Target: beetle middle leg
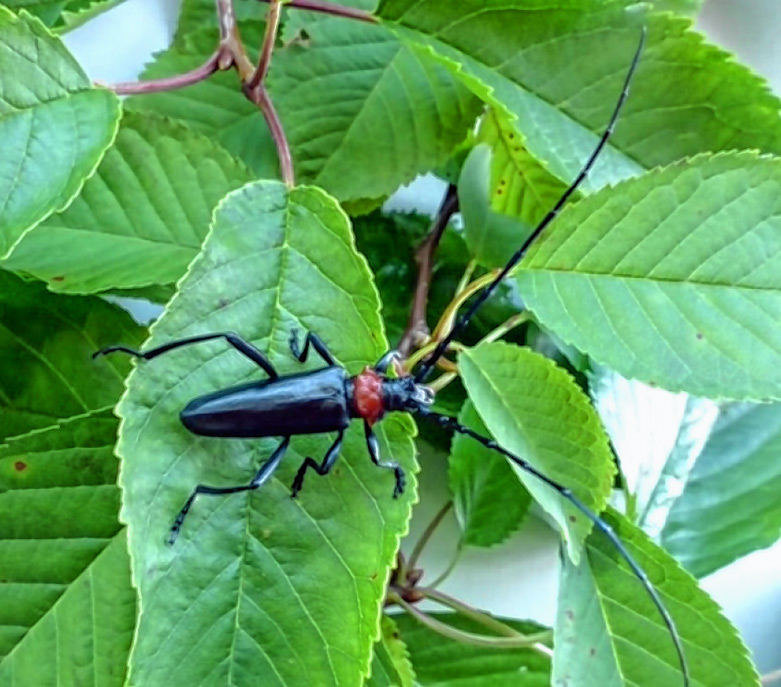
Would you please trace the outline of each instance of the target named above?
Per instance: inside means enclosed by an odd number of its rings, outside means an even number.
[[[298,361],[302,363],[306,361],[309,353],[310,344],[320,356],[328,365],[333,366],[337,365],[336,361],[326,345],[318,335],[311,331],[307,332],[304,342],[303,349],[300,348],[298,341],[298,330],[294,328],[291,332],[289,341],[290,349],[293,355]]]
[[[167,544],[172,545],[178,536],[184,521],[195,500],[199,494],[210,495],[227,495],[257,489],[266,482],[277,468],[289,446],[290,436],[284,438],[272,454],[261,466],[249,484],[226,487],[216,487],[200,484],[195,487],[177,516],[171,528]]]
[[[392,498],[396,498],[403,493],[405,486],[405,473],[399,464],[394,461],[381,461],[380,456],[379,443],[369,423],[364,421],[364,426],[367,445],[370,457],[373,463],[379,467],[393,470],[395,475],[395,485]]]
[[[310,457],[307,457],[300,467],[293,481],[291,493],[291,497],[295,497],[301,489],[303,485],[303,480],[307,470],[311,468],[315,470],[319,475],[323,476],[329,473],[339,456],[341,449],[344,431],[340,431],[336,439],[327,452],[321,464],[319,464]]]
[[[271,379],[276,379],[279,375],[268,358],[256,347],[233,332],[216,332],[190,337],[172,341],[146,351],[139,351],[120,345],[106,347],[94,353],[92,358],[117,352],[122,352],[141,359],[150,360],[158,356],[178,348],[220,338],[224,338],[232,347],[254,362],[266,372]]]

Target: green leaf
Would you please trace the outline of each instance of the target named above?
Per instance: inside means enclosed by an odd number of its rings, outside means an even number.
[[[276,52],[269,74],[269,89],[291,145],[297,177],[318,184],[342,201],[383,197],[421,173],[445,162],[455,148],[467,135],[481,109],[479,101],[444,68],[430,60],[421,60],[417,52],[405,46],[385,27],[337,18],[327,18],[307,26],[308,41],[291,43]]]
[[[781,102],[771,94],[765,82],[720,49],[704,43],[701,35],[690,30],[692,20],[679,16],[625,11],[633,0],[606,1],[588,0],[557,6],[520,0],[465,0],[456,4],[443,0],[383,0],[377,12],[405,41],[446,66],[487,103],[512,116],[511,124],[526,137],[517,141],[554,176],[565,183],[571,183],[608,123],[639,40],[641,23],[648,27],[648,38],[631,88],[632,92],[613,137],[581,189],[586,194],[650,168],[701,152],[749,148],[781,153]]]
[[[762,405],[739,404],[723,411],[695,464],[681,496],[674,504],[661,533],[661,543],[695,576],[702,577],[753,551],[768,547],[781,537],[781,507],[777,495],[781,479],[781,467],[777,458],[781,449],[781,403]]]
[[[276,178],[279,174],[278,160],[275,147],[260,110],[243,95],[237,74],[232,71],[214,74],[208,79],[186,88],[165,92],[135,96],[125,99],[124,106],[127,110],[153,112],[180,121],[196,131],[212,138],[249,167],[256,176],[264,178]],[[189,34],[185,46],[172,48],[156,55],[154,60],[143,72],[139,79],[155,79],[182,73],[201,65],[216,50],[217,36],[210,30]]]
[[[416,674],[417,684],[421,687],[534,687],[546,687],[550,685],[550,658],[533,649],[494,649],[469,645],[454,641],[432,631],[407,614],[394,616],[409,651]],[[464,631],[485,634],[485,627],[449,611],[428,614],[436,619]],[[545,629],[533,623],[501,618],[504,623],[525,634],[533,634]]]
[[[459,368],[469,396],[482,420],[500,445],[526,461],[551,479],[571,489],[584,504],[597,514],[603,509],[610,492],[615,469],[605,434],[588,399],[569,374],[544,357],[529,350],[501,342],[497,342],[464,351],[459,357]],[[577,562],[581,542],[591,528],[591,523],[570,504],[563,500],[553,489],[525,471],[515,468],[524,486],[561,528],[571,558]]]
[[[589,375],[589,392],[607,431],[619,462],[622,475],[622,483],[628,499],[627,511],[631,513],[630,520],[656,540],[676,500],[679,496],[710,433],[718,412],[718,406],[715,402],[682,394],[676,394],[623,377],[603,366],[597,366]]]
[[[105,90],[92,88],[88,79],[65,47],[36,19],[26,14],[18,17],[0,5],[0,148],[4,152],[0,158],[0,258],[5,256],[26,231],[53,212],[66,206],[78,192],[85,179],[91,175],[115,135],[119,116],[119,102],[115,95]]]
[[[384,614],[381,619],[381,639],[375,644],[370,678],[366,682],[366,687],[412,687],[416,686],[414,671],[409,659],[408,649],[399,634],[398,629],[393,619]]]
[[[553,669],[553,684],[566,684],[570,687],[650,687],[683,685],[683,678],[671,637],[651,599],[609,541],[597,531],[587,541],[586,553],[578,567],[565,558],[561,575]],[[718,607],[685,571],[662,549],[653,544],[643,533],[610,509],[603,515],[654,585],[673,618],[682,637],[693,685],[704,687],[759,686],[759,678],[736,631],[724,617]]]
[[[378,427],[383,458],[400,460],[408,472],[408,489],[400,500],[392,499],[393,475],[369,462],[362,428],[356,426],[347,431],[340,461],[326,478],[310,473],[301,496],[291,500],[289,486],[305,455],[321,459],[334,436],[295,436],[282,467],[259,492],[196,500],[174,547],[164,546],[171,523],[195,484],[229,485],[247,483],[279,441],[197,438],[179,424],[178,413],[194,397],[249,379],[263,379],[263,372],[221,341],[178,351],[139,367],[128,378],[128,390],[118,408],[123,421],[118,451],[124,461],[120,481],[124,494],[122,519],[128,523],[134,578],[142,599],[142,612],[131,664],[131,684],[168,685],[173,673],[182,683],[230,680],[268,684],[360,686],[368,671],[372,645],[377,638],[380,608],[401,533],[405,532],[415,494],[410,422],[406,417],[390,416]],[[347,218],[332,198],[316,188],[287,189],[280,182],[257,182],[231,194],[216,210],[213,230],[164,315],[155,323],[148,347],[185,336],[234,329],[265,351],[282,375],[302,370],[287,348],[291,327],[318,332],[336,358],[354,374],[385,351],[377,294],[364,259],[356,253]],[[309,369],[323,366],[311,359]]]
[[[124,311],[100,299],[56,296],[47,292],[42,284],[26,283],[9,273],[0,271],[0,350],[4,351],[0,359],[0,442],[9,437],[54,424],[60,419],[77,415],[114,404],[121,393],[123,379],[130,367],[127,360],[117,359],[93,362],[90,355],[100,348],[122,339],[131,345],[141,342],[144,330],[135,324]]]
[[[135,594],[131,587],[124,534],[117,520],[120,493],[115,483],[118,464],[113,452],[118,422],[109,410],[93,412],[13,439],[0,448],[0,646],[0,686],[33,685],[37,687],[89,684],[101,687],[122,686],[135,622]]]
[[[567,209],[524,258],[517,279],[523,298],[542,323],[566,341],[624,376],[669,389],[712,398],[765,399],[781,397],[781,259],[781,161],[748,152],[703,156],[655,171],[592,196]]]
[[[525,223],[507,215],[493,210],[491,201],[494,196],[492,166],[493,168],[493,149],[485,144],[478,144],[468,155],[462,168],[458,184],[459,207],[464,224],[464,236],[471,253],[480,264],[487,267],[503,266],[530,232],[532,228]]]
[[[199,249],[208,230],[213,208],[222,197],[251,178],[250,171],[206,137],[178,124],[155,116],[129,113],[123,119],[115,144],[106,154],[93,177],[87,181],[81,193],[65,211],[50,217],[26,235],[2,266],[7,269],[29,273],[47,282],[51,290],[72,293],[92,293],[114,289],[135,289],[153,285],[172,284],[180,278]]]
[[[490,547],[505,540],[519,528],[531,502],[530,495],[514,475],[509,463],[499,454],[475,443],[463,435],[455,434],[449,461],[449,474],[450,488],[453,495],[456,515],[461,528],[463,544],[481,547]],[[458,419],[460,423],[485,436],[490,434],[475,410],[472,401],[466,401]]]

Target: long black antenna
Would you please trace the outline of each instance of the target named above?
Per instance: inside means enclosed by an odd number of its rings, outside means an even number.
[[[608,538],[639,580],[653,602],[670,634],[678,657],[683,678],[683,687],[689,687],[690,683],[689,670],[680,635],[673,619],[644,571],[631,555],[609,524],[596,514],[577,497],[570,489],[559,484],[538,470],[528,462],[510,452],[491,439],[481,435],[461,424],[454,418],[421,407],[417,412],[444,427],[468,436],[490,449],[496,451],[509,459],[524,471],[532,475],[552,488],[568,501],[584,515]]]
[[[636,68],[645,43],[647,29],[643,27],[639,43],[624,81],[622,90],[607,127],[602,135],[598,144],[574,181],[564,193],[554,207],[547,214],[527,238],[498,275],[478,296],[465,314],[460,317],[449,334],[442,339],[434,350],[422,363],[414,377],[416,383],[423,383],[439,358],[443,355],[451,342],[463,329],[482,305],[493,293],[498,285],[518,263],[535,240],[557,215],[588,174],[605,146],[613,131],[623,105],[629,93],[629,85]]]

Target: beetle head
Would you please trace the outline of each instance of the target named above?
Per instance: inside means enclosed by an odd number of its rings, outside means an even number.
[[[415,412],[423,408],[427,408],[433,404],[434,398],[434,391],[429,387],[415,383],[414,378],[409,376],[393,379],[384,379],[383,384],[383,399],[385,409],[389,411],[402,411]]]

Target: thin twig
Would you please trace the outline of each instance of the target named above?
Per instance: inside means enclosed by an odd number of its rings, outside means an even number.
[[[216,51],[205,63],[190,71],[170,77],[136,82],[123,82],[112,84],[101,84],[118,95],[131,95],[155,93],[174,90],[195,84],[206,79],[218,70],[220,53]]]
[[[418,265],[418,278],[407,326],[396,348],[404,357],[408,356],[413,347],[420,346],[425,340],[429,333],[426,317],[426,310],[434,262],[434,255],[444,231],[452,215],[458,211],[458,203],[457,188],[451,184],[448,188],[436,217],[426,237],[417,248],[415,258]]]
[[[281,18],[281,10],[282,4],[280,0],[271,0],[266,19],[266,27],[257,67],[255,71],[247,84],[247,89],[254,90],[263,84],[267,74],[271,62],[271,58],[276,40]]]
[[[449,595],[436,590],[430,587],[418,587],[417,589],[424,597],[436,602],[447,607],[502,636],[511,637],[522,637],[528,640],[527,636],[502,622]],[[535,635],[534,640],[540,639]]]
[[[265,87],[261,86],[252,91],[251,98],[260,108],[265,118],[276,147],[280,163],[280,170],[283,182],[290,188],[295,187],[295,179],[291,151],[280,120]]]
[[[371,23],[379,23],[378,18],[368,12],[350,7],[340,5],[316,0],[291,0],[285,3],[287,7],[299,9],[310,10],[328,14]],[[276,0],[259,0],[262,2],[273,2]]]
[[[517,637],[501,637],[482,635],[461,630],[435,619],[408,603],[397,594],[391,592],[389,599],[403,608],[420,622],[437,633],[459,642],[477,646],[499,649],[508,649],[529,648],[548,657],[552,657],[552,650],[540,642],[538,636],[528,637],[521,635]]]
[[[781,669],[778,669],[762,676],[761,681],[763,685],[769,685],[781,681]]]
[[[439,525],[449,512],[453,506],[453,500],[448,500],[438,512],[427,526],[417,542],[410,556],[408,564],[408,568],[415,568],[422,552]]]
[[[241,39],[233,5],[233,0],[216,0],[216,4],[220,34],[219,51],[219,69],[226,70],[235,66],[239,74],[242,83],[246,83],[253,73],[254,66],[247,55]]]

